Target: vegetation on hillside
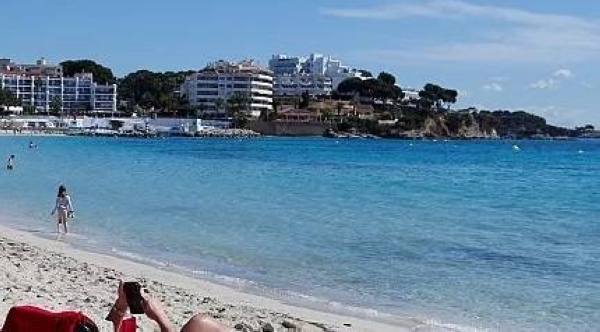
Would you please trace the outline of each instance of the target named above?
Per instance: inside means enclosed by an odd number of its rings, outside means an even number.
[[[122,109],[130,112],[134,111],[136,106],[146,109],[153,109],[157,112],[166,115],[186,115],[191,111],[187,106],[187,101],[181,98],[178,92],[186,77],[194,71],[166,72],[154,72],[147,70],[139,70],[126,76],[118,81],[118,90],[120,100],[126,102]]]
[[[111,69],[101,65],[91,60],[68,60],[59,64],[63,67],[63,76],[71,77],[79,73],[89,73],[93,74],[95,81],[100,84],[111,84],[116,83],[116,79]]]
[[[377,78],[372,78],[364,80],[360,78],[349,78],[340,83],[336,91],[338,96],[343,97],[348,97],[356,99],[369,99],[371,103],[375,103],[375,101],[381,101],[384,105],[388,102],[396,102],[401,100],[405,96],[400,86],[396,85],[396,80],[394,76],[385,72],[381,72]]]

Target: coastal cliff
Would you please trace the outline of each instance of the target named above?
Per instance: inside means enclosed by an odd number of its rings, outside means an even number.
[[[442,138],[475,139],[516,138],[542,138],[565,137],[580,137],[593,128],[584,127],[571,129],[549,125],[544,118],[522,111],[511,112],[507,111],[479,111],[471,109],[452,111],[441,111],[437,112],[409,109],[399,113],[394,120],[385,121],[354,118],[342,123],[336,123],[332,125],[333,131],[365,134],[369,134],[387,138]]]

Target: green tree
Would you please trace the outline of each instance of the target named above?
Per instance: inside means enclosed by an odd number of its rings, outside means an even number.
[[[119,95],[120,99],[128,101],[130,108],[135,108],[135,105],[139,105],[145,108],[154,108],[170,114],[174,114],[178,111],[185,108],[185,103],[182,103],[181,98],[177,92],[180,88],[186,77],[194,72],[192,71],[168,72],[154,72],[146,70],[140,70],[130,74],[119,80]]]
[[[100,84],[111,84],[116,82],[116,79],[111,69],[103,66],[91,60],[68,60],[60,63],[63,69],[63,75],[66,76],[71,77],[79,73],[89,73],[93,74],[95,81]]]
[[[353,77],[355,78],[349,78],[341,82],[338,86],[337,91],[339,94],[346,95],[354,96],[360,93],[364,90],[364,87],[363,80],[359,78]]]
[[[248,109],[249,99],[247,94],[242,92],[232,92],[226,102],[226,113],[230,116],[234,117],[241,112]]]
[[[229,97],[226,102],[226,111],[227,115],[233,118],[234,127],[243,127],[246,125],[247,121],[245,113],[249,108],[249,104],[250,100],[247,93],[239,92],[233,92]]]
[[[204,103],[200,103],[195,107],[194,112],[194,116],[197,118],[202,118],[204,117],[204,113],[206,110],[206,106]]]
[[[377,106],[375,101],[382,101],[379,103],[385,110],[390,102],[393,103],[398,102],[405,96],[401,88],[395,85],[396,80],[394,76],[385,72],[381,72],[377,79],[372,78],[364,80],[357,78],[350,78],[345,80],[340,83],[337,90],[337,94],[348,97],[348,96],[355,100],[359,97],[370,99],[373,106]]]
[[[88,102],[77,102],[74,107],[76,115],[77,114],[85,114],[89,113],[92,109],[92,105]]]
[[[382,72],[378,75],[377,80],[386,85],[395,85],[396,81],[396,79],[393,75],[386,72]]]
[[[331,109],[324,109],[321,113],[321,117],[322,121],[327,122],[331,119],[333,112]]]
[[[424,86],[424,87],[419,93],[420,99],[424,100],[423,105],[428,105],[429,108],[434,105],[435,105],[438,110],[442,108],[442,104],[446,104],[446,107],[449,108],[451,104],[456,103],[458,95],[457,90],[447,89],[435,84],[429,83]]]
[[[217,113],[224,113],[221,111],[224,111],[226,106],[225,102],[222,98],[218,98],[217,100],[216,98],[215,105]]]
[[[440,97],[442,89],[440,86],[431,83],[427,83],[421,91],[419,91],[419,96],[421,101],[419,105],[426,107],[428,110],[432,106],[438,104]]]
[[[450,110],[450,105],[456,103],[457,101],[458,95],[458,91],[451,89],[444,89],[441,96],[442,101],[446,104],[446,108]]]
[[[35,101],[43,97],[45,101],[45,95],[43,92],[43,88],[44,82],[42,78],[38,76],[38,77],[35,78],[34,83],[35,97]]]
[[[1,88],[0,91],[0,106],[20,106],[21,102],[12,91],[7,88]]]
[[[300,109],[306,109],[309,107],[310,101],[310,96],[308,92],[309,91],[304,91],[301,95],[299,106]]]
[[[60,97],[56,96],[50,103],[49,108],[51,112],[55,114],[59,114],[62,118],[63,108],[63,103]]]
[[[23,114],[26,115],[34,115],[36,110],[35,111],[35,107],[31,105],[24,105],[23,108]]]

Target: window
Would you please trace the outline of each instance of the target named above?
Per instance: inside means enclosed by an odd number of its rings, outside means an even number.
[[[197,95],[218,95],[218,91],[197,91]]]
[[[214,89],[218,88],[219,85],[217,84],[202,83],[198,83],[200,84],[197,84],[197,88],[201,89],[203,88],[207,88]]]

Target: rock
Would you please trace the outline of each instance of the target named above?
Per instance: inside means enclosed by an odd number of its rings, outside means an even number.
[[[261,331],[264,332],[275,332],[275,329],[271,323],[264,323],[266,324],[262,325]]]
[[[286,320],[281,323],[281,324],[284,328],[289,329],[295,329],[297,327],[296,324],[293,323],[289,321]]]

